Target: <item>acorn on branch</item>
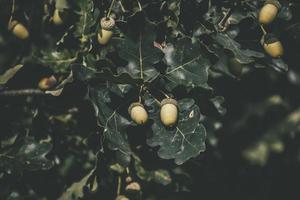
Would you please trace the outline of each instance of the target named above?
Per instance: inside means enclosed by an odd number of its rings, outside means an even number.
[[[29,37],[29,33],[26,27],[22,24],[16,20],[14,20],[9,23],[8,28],[17,38],[24,40],[28,38]]]
[[[128,109],[129,114],[134,122],[140,125],[141,125],[146,123],[148,119],[148,115],[144,107],[141,103],[137,102],[135,102],[131,104]]]
[[[137,182],[133,182],[129,184],[128,184],[125,189],[127,191],[140,191],[141,189],[141,187],[139,183]]]
[[[115,200],[129,200],[126,196],[122,195],[118,195]]]
[[[281,4],[276,0],[266,0],[263,7],[261,9],[259,13],[259,22],[260,24],[264,24],[266,25],[271,23],[276,17],[278,13],[281,8]]]
[[[172,127],[177,121],[178,116],[178,112],[177,101],[174,99],[170,98],[166,98],[161,101],[161,104],[160,117],[163,124],[168,127]]]
[[[47,90],[52,88],[57,84],[57,80],[56,79],[53,75],[49,77],[45,77],[40,80],[38,84],[39,89],[43,90]]]
[[[99,31],[98,36],[98,40],[99,44],[104,45],[106,45],[109,41],[111,38],[113,34],[113,31],[112,31],[115,25],[115,20],[112,18],[107,17],[103,17],[100,22],[101,28]]]
[[[273,34],[266,34],[263,38],[263,45],[264,49],[268,55],[269,53],[269,55],[274,58],[278,58],[282,56],[284,52],[284,50],[282,44],[277,37]]]
[[[62,25],[64,22],[62,15],[63,11],[59,10],[60,9],[55,9],[54,12],[52,19],[53,23],[56,25]]]

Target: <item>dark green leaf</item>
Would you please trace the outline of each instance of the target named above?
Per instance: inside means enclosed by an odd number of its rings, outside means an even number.
[[[143,30],[142,28],[138,34],[138,37],[132,37],[128,35],[124,38],[113,38],[112,41],[118,52],[120,57],[128,62],[126,67],[122,67],[118,68],[118,73],[121,74],[126,73],[130,75],[134,79],[141,79],[145,82],[150,82],[154,80],[159,74],[159,73],[154,66],[156,64],[163,58],[163,53],[159,49],[154,47],[154,43],[156,36],[154,31],[152,25],[147,24]]]
[[[126,129],[131,123],[125,118],[118,113],[118,109],[112,109],[109,105],[111,100],[109,94],[109,90],[105,87],[101,87],[103,88],[97,87],[99,88],[90,88],[89,95],[90,95],[90,99],[94,106],[97,117],[100,125],[103,129],[104,138],[108,140],[110,148],[113,150],[119,151],[127,160],[130,160],[131,150],[127,138]]]
[[[160,146],[158,153],[159,156],[164,159],[175,159],[175,163],[179,165],[182,164],[189,159],[198,155],[205,150],[205,144],[206,132],[204,126],[198,122],[200,122],[200,112],[199,108],[192,99],[185,99],[178,101],[179,114],[178,118],[178,122],[176,126],[172,128],[167,128],[160,122],[159,106],[151,110],[151,117],[154,121],[152,126],[152,130],[153,136],[147,140],[148,144],[153,147]],[[150,98],[145,103],[148,105],[154,104],[154,100]]]
[[[208,88],[207,82],[208,78],[208,70],[210,66],[210,61],[203,57],[203,53],[198,43],[192,43],[191,39],[187,38],[183,38],[176,43],[176,45],[168,45],[164,50],[166,63],[168,66],[165,76],[170,82],[166,85],[170,88],[174,88],[180,85],[193,88],[194,87],[201,87]]]
[[[94,8],[94,4],[92,0],[77,0],[77,4],[80,10],[76,12],[79,16],[79,20],[76,25],[76,29],[74,33],[75,36],[81,39],[80,40],[80,41],[85,42],[89,38],[92,31],[92,27],[95,25],[96,21],[94,18],[93,14]]]
[[[251,63],[255,61],[254,58],[263,58],[264,56],[264,54],[263,53],[247,49],[241,49],[241,45],[237,42],[231,38],[225,33],[218,33],[213,36],[213,37],[217,43],[221,45],[226,49],[230,51],[234,54],[236,59],[242,64],[247,64]]]
[[[39,62],[44,65],[48,65],[51,68],[56,72],[65,72],[70,71],[70,65],[76,61],[77,57],[77,55],[76,54],[69,51],[68,50],[60,51],[46,50],[48,51],[42,51],[42,56],[43,57],[39,58]]]
[[[50,151],[52,149],[52,145],[49,143],[36,141],[33,137],[26,137],[23,141],[16,143],[12,146],[4,151],[0,153],[0,167],[5,169],[8,172],[26,170],[45,170],[49,169],[53,166],[53,162],[52,162],[45,157]]]

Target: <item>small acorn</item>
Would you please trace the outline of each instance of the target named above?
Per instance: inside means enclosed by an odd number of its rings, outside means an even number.
[[[115,20],[113,18],[109,18],[106,17],[102,18],[100,22],[101,28],[99,31],[98,36],[98,40],[99,44],[104,45],[106,45],[112,37],[113,33],[112,29],[113,29],[115,25]]]
[[[137,102],[132,103],[129,107],[128,110],[128,111],[132,119],[135,123],[140,124],[138,125],[144,124],[146,123],[148,119],[148,115],[144,107],[141,103]]]
[[[162,123],[166,126],[170,127],[174,125],[177,121],[178,116],[178,112],[177,101],[171,98],[166,98],[161,101],[161,105],[160,116]]]
[[[264,49],[268,55],[269,53],[269,55],[274,58],[278,58],[282,56],[284,52],[284,51],[283,47],[281,43],[278,39],[274,34],[266,34],[263,39],[263,45]]]
[[[126,196],[122,195],[118,195],[115,200],[129,200]]]
[[[60,9],[55,9],[54,12],[52,19],[53,23],[56,25],[62,25],[64,22],[62,18],[62,11],[58,10]]]
[[[53,75],[49,77],[45,77],[40,80],[38,84],[39,89],[43,90],[47,90],[51,88],[56,85],[57,81],[55,77]]]
[[[127,191],[140,191],[141,189],[141,187],[139,183],[137,182],[133,182],[129,184],[128,184],[125,189]]]
[[[127,176],[126,179],[126,183],[128,183],[132,182],[132,177],[131,176]]]
[[[22,24],[15,20],[14,20],[9,23],[8,28],[17,38],[24,40],[28,38],[29,37],[29,33],[26,27]]]
[[[266,0],[263,7],[261,9],[259,13],[259,23],[262,24],[270,24],[276,17],[278,13],[281,8],[281,4],[276,0]]]

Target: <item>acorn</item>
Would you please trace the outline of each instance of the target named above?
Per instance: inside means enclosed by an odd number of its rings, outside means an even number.
[[[133,182],[129,184],[128,184],[125,189],[127,191],[140,191],[141,189],[141,187],[139,183],[137,182]]]
[[[58,10],[60,9],[55,9],[52,19],[53,23],[56,25],[62,25],[64,22],[62,18],[62,11]]]
[[[27,29],[24,25],[19,22],[15,20],[14,20],[9,23],[8,28],[17,38],[24,40],[28,38],[29,37],[29,33]]]
[[[38,84],[39,89],[43,90],[47,90],[55,86],[57,82],[56,78],[53,75],[49,77],[45,77],[40,80]]]
[[[266,34],[263,39],[263,45],[264,49],[268,55],[269,53],[269,55],[274,58],[278,58],[282,56],[284,52],[284,51],[283,47],[281,43],[278,39],[274,34]]]
[[[127,176],[126,179],[126,183],[128,183],[132,182],[132,177],[131,176]]]
[[[137,102],[132,103],[129,107],[128,110],[128,111],[132,119],[135,123],[140,124],[138,125],[144,124],[146,123],[148,119],[148,115],[144,107],[141,103]]]
[[[129,200],[126,196],[122,195],[118,195],[115,200]]]
[[[259,13],[259,23],[262,24],[270,24],[276,17],[278,13],[281,8],[281,4],[276,0],[268,0],[266,1],[265,1],[264,5],[261,9]]]
[[[103,17],[100,22],[101,28],[99,31],[98,36],[98,40],[99,44],[104,45],[106,45],[112,37],[113,33],[112,29],[113,29],[115,25],[115,20],[113,18]]]
[[[177,101],[171,98],[166,98],[161,101],[161,105],[160,116],[162,122],[165,126],[172,127],[177,121],[178,116],[178,112]]]

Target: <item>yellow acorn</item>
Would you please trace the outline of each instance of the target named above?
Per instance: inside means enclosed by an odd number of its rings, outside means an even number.
[[[118,195],[115,200],[129,200],[126,196],[122,195]]]
[[[141,187],[139,183],[137,182],[133,182],[129,184],[128,184],[125,189],[127,191],[140,191],[141,189]]]
[[[166,126],[170,127],[174,125],[177,121],[178,116],[178,112],[177,101],[171,98],[165,98],[167,99],[163,99],[161,103],[160,117],[163,124]]]
[[[261,9],[259,13],[259,23],[262,24],[270,24],[276,17],[278,13],[281,8],[281,4],[276,0],[267,0],[264,5]]]
[[[274,34],[266,34],[263,39],[263,45],[264,49],[268,55],[269,54],[271,57],[275,58],[278,58],[282,56],[283,55],[284,51],[282,44]]]
[[[113,33],[112,29],[113,29],[115,25],[115,20],[113,18],[109,18],[103,17],[100,22],[101,28],[99,31],[98,36],[98,40],[99,44],[104,45],[106,45],[112,37]]]
[[[9,23],[8,28],[17,38],[24,40],[28,38],[29,37],[29,33],[26,27],[22,24],[15,20],[14,20]]]
[[[55,9],[52,19],[54,24],[57,25],[62,25],[64,22],[61,15],[62,15],[62,11],[58,10],[60,9]]]
[[[132,103],[129,107],[128,111],[132,119],[135,123],[140,124],[138,125],[144,124],[146,123],[148,119],[148,115],[144,107],[141,103],[137,102],[133,102],[135,103]]]
[[[45,77],[40,80],[38,84],[39,89],[43,90],[47,90],[51,88],[56,85],[57,81],[55,77],[53,75],[49,77]]]

